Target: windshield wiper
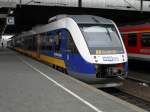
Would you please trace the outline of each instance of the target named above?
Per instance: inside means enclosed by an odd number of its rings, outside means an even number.
[[[112,41],[111,35],[108,29],[109,28],[106,28],[107,32],[108,35],[111,41]]]

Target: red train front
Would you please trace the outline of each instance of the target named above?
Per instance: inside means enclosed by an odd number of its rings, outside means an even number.
[[[122,35],[122,37],[124,41],[128,54],[129,58],[132,59],[145,60],[149,60],[150,62],[150,25],[146,24],[145,25],[141,25],[131,26],[120,27],[120,29],[119,29]]]

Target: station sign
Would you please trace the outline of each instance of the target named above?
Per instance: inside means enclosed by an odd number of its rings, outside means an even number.
[[[11,16],[10,16],[6,18],[6,24],[9,25],[14,25],[15,23],[15,18]]]

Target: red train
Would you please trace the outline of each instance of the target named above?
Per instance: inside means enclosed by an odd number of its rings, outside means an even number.
[[[134,59],[150,61],[150,24],[142,24],[144,25],[140,25],[130,26],[120,27],[120,31],[124,42],[128,53],[129,59]]]

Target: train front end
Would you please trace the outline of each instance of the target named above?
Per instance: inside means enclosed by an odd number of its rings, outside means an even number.
[[[128,64],[127,53],[123,42],[120,34],[117,28],[117,27],[113,21],[103,18],[95,16],[81,16],[78,18],[74,18],[77,24],[78,28],[77,29],[75,24],[70,31],[73,37],[73,39],[80,55],[83,59],[78,58],[79,61],[76,61],[73,65],[77,63],[82,63],[75,67],[81,67],[75,70],[81,70],[79,71],[74,72],[70,73],[75,75],[79,79],[83,80],[88,83],[92,84],[99,87],[111,87],[118,86],[123,83],[122,82],[122,78],[123,79],[127,76],[128,68]]]
[[[127,76],[128,68],[127,58],[127,54],[123,43],[121,37],[115,24],[113,23],[111,24],[80,24],[80,28],[86,43],[90,53],[91,62],[95,68],[95,75],[96,79],[102,79],[101,81],[101,85],[102,83],[107,87],[117,86],[121,84],[123,78]]]
[[[127,62],[127,54],[122,41],[120,37],[119,33],[116,28],[115,25],[111,24],[105,24],[101,25],[86,25],[80,26],[80,28],[82,32],[84,37],[87,44],[87,46],[89,50],[92,62],[93,64],[94,62],[95,66],[99,72],[99,70],[98,68],[102,67],[106,68],[103,66],[109,66],[107,70],[109,75],[114,75],[118,73],[124,74],[124,72],[118,68],[120,68],[120,66],[123,70],[123,66],[122,64]],[[113,67],[109,67],[112,65],[113,65]],[[115,65],[117,66],[114,66]]]

